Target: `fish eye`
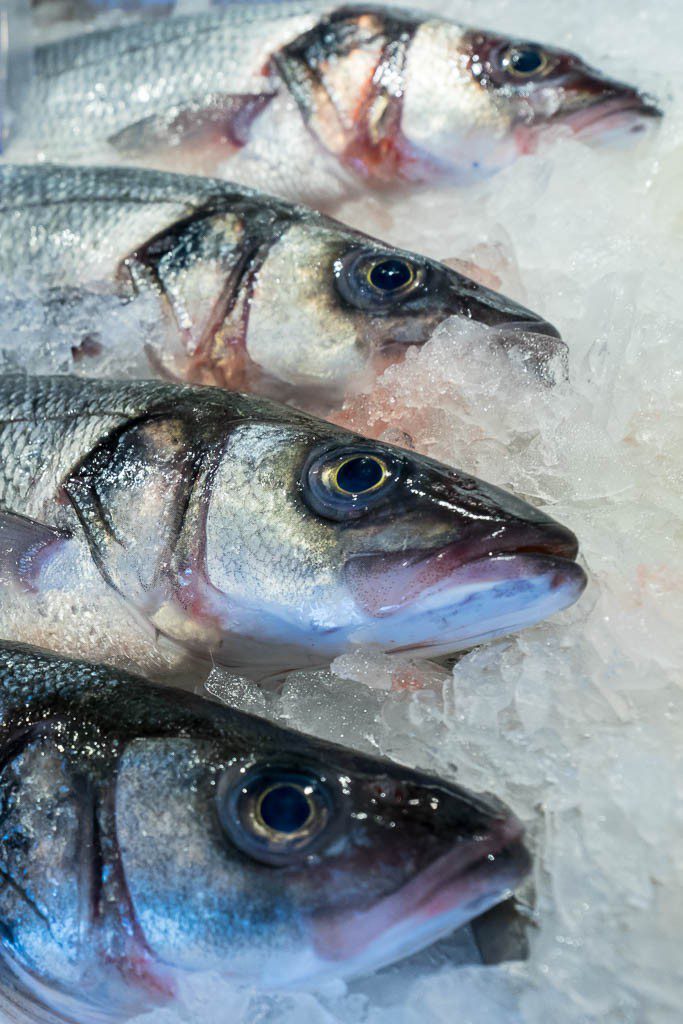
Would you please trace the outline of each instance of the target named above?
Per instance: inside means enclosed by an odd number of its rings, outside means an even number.
[[[335,262],[334,273],[337,288],[344,301],[354,307],[379,313],[389,312],[395,307],[422,292],[426,281],[426,268],[419,263],[404,256],[391,253],[379,253],[375,250],[355,250]]]
[[[516,77],[527,78],[541,73],[548,67],[548,56],[539,48],[532,45],[509,46],[501,55],[501,65],[507,72]]]
[[[218,787],[217,800],[219,819],[229,837],[241,851],[257,860],[276,866],[288,864],[310,854],[317,848],[333,817],[334,799],[328,784],[317,773],[273,765],[255,766],[236,774],[228,770]]]
[[[392,293],[410,286],[415,276],[415,272],[411,264],[406,260],[394,258],[380,260],[369,267],[367,275],[369,284],[382,293]]]
[[[373,450],[368,444],[351,448],[329,449],[321,454],[314,454],[308,461],[301,479],[304,498],[313,510],[324,517],[339,521],[354,518],[368,511],[386,498],[400,478],[403,467],[400,458],[393,453]]]
[[[269,831],[276,836],[289,836],[304,829],[310,821],[314,811],[310,793],[310,787],[302,786],[292,782],[276,782],[259,797],[255,813],[257,820],[262,828]]]
[[[390,476],[390,471],[385,461],[378,456],[367,453],[359,453],[343,458],[341,462],[326,467],[323,471],[323,477],[328,487],[343,495],[356,496],[369,494],[379,489]]]

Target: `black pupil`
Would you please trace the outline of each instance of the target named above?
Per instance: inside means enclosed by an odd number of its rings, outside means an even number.
[[[510,62],[514,69],[521,73],[528,74],[532,73],[537,70],[542,64],[542,56],[538,51],[532,48],[526,48],[513,51],[510,57]]]
[[[358,494],[368,491],[377,485],[383,477],[383,467],[376,459],[364,456],[358,456],[347,461],[340,467],[337,473],[337,484],[340,489],[349,493]]]
[[[285,833],[293,833],[301,829],[306,823],[310,816],[310,808],[308,800],[303,792],[295,786],[287,784],[282,784],[273,787],[262,800],[260,807],[261,816],[265,825],[274,831]]]
[[[406,285],[413,278],[410,266],[400,259],[387,259],[375,265],[370,272],[369,278],[373,286],[379,290],[386,292],[393,292]]]

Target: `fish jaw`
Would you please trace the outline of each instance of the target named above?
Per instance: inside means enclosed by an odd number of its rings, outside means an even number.
[[[439,856],[395,891],[371,904],[326,914],[320,911],[309,923],[309,946],[294,955],[281,957],[274,963],[269,961],[260,979],[261,987],[278,990],[313,988],[334,979],[347,980],[367,974],[416,953],[468,923],[474,918],[509,897],[530,870],[531,858],[523,842],[523,827],[512,814],[495,823],[483,836],[454,842],[452,849]]]
[[[582,141],[601,143],[640,134],[654,127],[664,114],[653,98],[625,83],[608,77],[569,53],[559,60],[559,72],[556,82],[550,82],[525,96],[518,109],[511,131],[519,156],[535,152],[541,139],[565,131]]]
[[[613,89],[607,89],[603,96],[588,102],[576,111],[560,119],[578,139],[588,141],[606,141],[615,137],[641,133],[655,126],[661,119],[663,115],[661,110],[650,97],[617,83]]]
[[[465,649],[483,640],[526,628],[576,602],[587,583],[585,572],[574,560],[576,549],[571,532],[562,529],[554,543],[542,544],[533,530],[527,548],[521,535],[496,542],[485,538],[473,544],[453,543],[435,552],[360,555],[347,561],[344,575],[350,591],[366,616],[366,623],[355,631],[352,638],[357,644],[379,642],[387,650],[414,651],[428,656]]]
[[[508,897],[530,869],[531,859],[523,843],[523,830],[518,820],[512,815],[494,827],[486,836],[459,843],[399,889],[368,908],[340,913],[330,918],[321,917],[314,925],[315,950],[321,962],[319,967],[320,975],[340,973],[347,978],[375,970],[415,953],[464,925]]]

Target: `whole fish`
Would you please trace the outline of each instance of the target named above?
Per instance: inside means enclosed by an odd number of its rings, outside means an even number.
[[[574,535],[543,513],[499,489],[425,457],[368,439],[284,406],[214,388],[13,375],[0,379],[0,635],[61,653],[141,669],[145,675],[191,677],[214,661],[259,677],[303,666],[324,664],[343,652],[363,646],[431,655],[453,651],[532,623],[576,601],[585,584]]]
[[[142,367],[168,377],[261,393],[324,410],[387,365],[401,358],[409,346],[424,343],[440,321],[451,316],[487,325],[482,344],[498,344],[521,355],[532,374],[541,374],[566,352],[555,328],[523,307],[432,260],[382,243],[314,212],[241,187],[207,179],[127,168],[28,167],[0,167],[0,275],[5,293],[13,286],[22,297],[28,282],[62,324],[75,297],[89,291],[115,295],[124,303],[142,302],[141,324],[153,318],[163,329],[133,332],[139,343]],[[121,340],[104,338],[88,320],[85,338],[74,337],[73,356],[97,376],[98,360],[86,358]]]
[[[521,825],[502,803],[425,774],[309,737],[230,708],[87,663],[58,660],[33,651],[0,645],[0,815],[3,839],[0,851],[0,1000],[4,1020],[82,1024],[120,1020],[173,999],[184,974],[205,970],[270,988],[308,986],[328,978],[362,974],[421,949],[507,897],[530,868]]]
[[[603,75],[570,52],[389,5],[307,2],[231,5],[226,9],[92,33],[36,48],[31,82],[14,101],[16,111],[8,158],[144,162],[155,167],[215,174],[317,203],[331,202],[368,188],[446,181],[464,183],[494,172],[535,147],[539,134],[558,126],[583,137],[639,130],[661,115],[654,103],[630,86]]]

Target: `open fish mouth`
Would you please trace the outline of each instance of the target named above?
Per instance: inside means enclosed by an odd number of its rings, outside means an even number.
[[[322,917],[314,924],[314,942],[317,956],[331,964],[343,962],[345,976],[380,968],[398,957],[407,956],[455,930],[509,896],[529,870],[532,861],[523,843],[523,828],[515,816],[510,816],[490,828],[485,835],[459,843],[398,890],[366,909],[341,913],[332,918]]]
[[[659,121],[663,115],[662,111],[650,97],[636,92],[625,95],[601,99],[561,119],[579,139],[591,139],[624,132],[629,133],[640,132]]]
[[[498,532],[448,544],[440,549],[357,555],[348,560],[343,574],[356,603],[370,620],[366,634],[362,626],[353,639],[362,644],[377,638],[393,650],[406,651],[421,649],[432,655],[447,650],[462,649],[482,640],[529,626],[577,601],[588,580],[582,568],[574,560],[579,550],[574,534],[557,523],[543,527],[500,528]]]

